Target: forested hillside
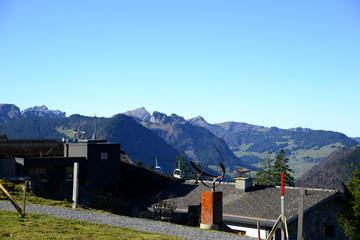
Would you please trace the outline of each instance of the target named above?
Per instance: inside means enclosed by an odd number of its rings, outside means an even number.
[[[348,148],[343,148],[333,153],[329,156],[324,159],[317,165],[305,173],[302,177],[298,178],[295,182],[296,186],[303,186],[317,188],[332,188],[342,190],[342,183],[347,183],[350,179],[354,172],[355,168],[360,168],[360,146]]]
[[[210,158],[216,149],[215,146],[217,146],[221,155],[225,162],[225,166],[227,169],[227,175],[232,177],[234,174],[236,169],[242,167],[253,170],[257,170],[257,168],[249,164],[238,159],[230,149],[224,140],[216,136],[205,128],[193,125],[189,123],[183,118],[173,114],[170,116],[155,111],[154,114],[147,120],[141,122],[143,125],[157,133],[162,138],[178,150],[183,150],[185,153],[191,160],[200,162],[203,166]],[[217,151],[209,163],[210,168],[216,170],[220,170],[219,164],[221,160],[219,153]]]
[[[346,146],[356,146],[358,142],[341,133],[321,130],[314,130],[301,128],[285,129],[281,129],[274,127],[269,128],[245,123],[232,122],[228,122],[216,124],[208,124],[201,116],[187,121],[195,125],[205,127],[217,136],[224,136],[226,142],[235,155],[245,162],[260,166],[261,161],[267,156],[268,151],[278,153],[281,149],[285,150],[286,154],[290,159],[289,166],[294,169],[294,176],[299,177],[308,170],[314,166],[321,160],[333,152]]]

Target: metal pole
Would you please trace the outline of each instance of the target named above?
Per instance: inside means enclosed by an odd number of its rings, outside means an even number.
[[[74,162],[74,166],[73,181],[73,194],[72,199],[73,201],[72,208],[77,208],[78,206],[78,182],[79,176],[78,178],[79,170],[79,164],[78,162]]]
[[[26,198],[27,185],[27,181],[24,182],[23,191],[23,200],[22,213],[22,217],[26,216],[25,215],[25,212]]]
[[[284,213],[285,209],[284,192],[284,172],[282,172],[281,175],[281,222],[282,220],[281,229],[281,240],[285,240],[284,223]]]
[[[298,227],[297,240],[302,240],[303,238],[303,222],[304,204],[304,192],[305,192],[304,188],[300,188],[299,197],[299,202],[298,219]]]

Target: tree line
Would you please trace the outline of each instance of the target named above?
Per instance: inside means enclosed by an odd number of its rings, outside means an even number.
[[[284,186],[295,186],[294,181],[294,177],[291,175],[294,171],[290,168],[288,163],[290,159],[286,155],[284,149],[281,149],[279,153],[273,159],[273,154],[270,150],[268,153],[268,156],[263,160],[260,167],[263,170],[256,172],[256,182],[258,185],[277,186],[281,185],[281,173],[284,172]]]

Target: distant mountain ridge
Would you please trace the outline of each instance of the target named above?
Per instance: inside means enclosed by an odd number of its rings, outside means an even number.
[[[175,114],[168,115],[155,111],[147,121],[142,121],[141,124],[155,132],[167,142],[179,151],[183,150],[188,157],[192,160],[198,162],[203,165],[208,161],[216,149],[214,145],[218,146],[221,155],[225,162],[225,166],[227,169],[228,176],[232,176],[237,168],[242,167],[257,171],[258,168],[251,165],[238,159],[223,140],[216,136],[205,128],[192,125],[182,117]],[[209,164],[213,170],[219,170],[219,165],[221,159],[218,153],[216,153],[209,163]]]
[[[276,153],[281,149],[285,149],[286,154],[290,160],[290,165],[295,171],[295,178],[299,177],[333,152],[344,147],[353,147],[359,143],[341,133],[328,131],[299,128],[289,129],[270,128],[238,122],[227,122],[215,124],[207,123],[205,119],[200,116],[187,120],[175,114],[168,115],[155,111],[152,115],[143,107],[138,109],[115,115],[111,118],[97,118],[97,136],[105,138],[111,141],[121,142],[125,151],[131,152],[133,161],[142,160],[144,164],[155,163],[155,156],[164,159],[163,165],[167,164],[166,169],[171,170],[175,161],[176,157],[180,155],[180,150],[184,150],[189,160],[197,161],[204,165],[214,151],[216,145],[220,142],[219,149],[226,164],[227,173],[234,174],[234,169],[241,167],[256,170],[269,151]],[[94,119],[76,114],[69,117],[60,117],[66,114],[58,110],[53,111],[44,106],[27,109],[21,112],[19,108],[12,104],[0,104],[0,116],[1,130],[10,138],[50,138],[59,139],[73,136],[74,129],[87,132],[87,136],[92,136],[94,132]],[[209,164],[212,170],[219,170],[219,155]]]
[[[28,108],[22,111],[21,112],[22,116],[25,117],[35,117],[54,118],[62,118],[66,117],[66,113],[59,110],[49,110],[45,105],[39,106],[41,107],[36,106],[32,108]]]
[[[19,118],[25,117],[25,118],[29,117],[33,117],[54,118],[64,118],[66,117],[66,113],[59,110],[49,110],[45,105],[32,107],[33,108],[28,108],[22,111],[16,106],[13,104],[0,104],[0,123],[1,123],[13,120]]]
[[[231,150],[240,160],[239,162],[260,166],[261,161],[267,156],[268,151],[276,153],[283,149],[285,150],[290,159],[290,165],[295,171],[295,177],[299,177],[322,159],[338,149],[348,146],[351,147],[357,145],[358,142],[341,133],[303,128],[281,129],[274,127],[269,128],[250,124],[230,121],[216,124],[209,124],[203,117],[199,116],[187,120],[174,114],[170,115],[169,117],[164,114],[155,111],[148,120],[142,121],[144,125],[154,130],[169,143],[178,149],[180,144],[171,141],[171,132],[173,135],[174,129],[170,129],[170,125],[174,126],[179,123],[183,124],[188,123],[194,126],[203,127],[219,138],[223,137],[228,146]],[[188,152],[190,155],[194,153],[194,150]],[[196,135],[195,131],[188,135]],[[149,121],[153,124],[144,124]],[[159,126],[165,126],[168,124],[167,128]],[[196,154],[191,157],[196,157]]]

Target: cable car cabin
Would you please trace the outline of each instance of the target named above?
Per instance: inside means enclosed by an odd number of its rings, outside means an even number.
[[[155,172],[160,173],[162,173],[162,168],[159,166],[155,166],[155,169],[154,167]]]
[[[175,169],[173,172],[173,177],[180,179],[182,179],[183,178],[182,173],[180,169]]]
[[[158,162],[158,158],[155,158],[156,164],[155,169],[154,167],[155,172],[160,173],[162,173],[162,168],[159,166],[158,165],[157,160]]]

